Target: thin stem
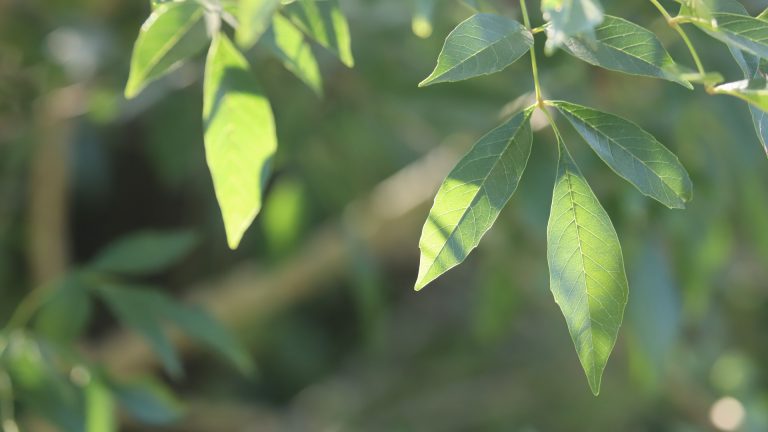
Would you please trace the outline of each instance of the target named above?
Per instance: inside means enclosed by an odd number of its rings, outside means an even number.
[[[696,65],[698,71],[702,76],[706,74],[706,72],[698,54],[694,46],[686,33],[679,25],[681,20],[677,18],[673,18],[664,7],[660,4],[658,0],[649,0],[661,13],[667,22],[679,35],[686,45]]]
[[[535,45],[530,48],[532,71],[534,82],[537,105],[540,106],[543,104],[543,100],[538,75],[538,69],[535,50]],[[526,0],[520,0],[521,11],[523,16],[524,24],[532,33],[534,29],[531,26],[526,4]]]
[[[558,141],[558,144],[563,142],[563,140],[555,121],[551,114],[547,108],[550,104],[544,100],[541,105],[539,105],[540,110],[544,113],[547,119],[555,134]]]

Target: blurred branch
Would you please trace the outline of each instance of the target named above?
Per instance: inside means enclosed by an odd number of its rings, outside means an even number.
[[[417,252],[416,237],[425,216],[421,207],[431,199],[437,187],[457,158],[450,146],[443,145],[380,183],[366,199],[350,204],[342,218],[321,227],[308,238],[301,250],[275,268],[264,268],[252,262],[241,263],[219,278],[191,287],[186,300],[201,305],[225,325],[234,329],[244,328],[271,316],[312,295],[328,285],[323,283],[336,279],[343,274],[351,259],[345,247],[345,234],[352,228],[360,237],[361,242],[379,257],[400,258]],[[159,365],[157,358],[137,335],[122,330],[108,336],[100,343],[86,349],[111,372],[118,376],[138,374]],[[185,336],[178,332],[171,332],[171,339],[180,352],[189,352],[195,348]]]

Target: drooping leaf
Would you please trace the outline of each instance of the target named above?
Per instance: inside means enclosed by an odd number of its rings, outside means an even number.
[[[310,44],[306,41],[302,32],[298,29],[287,19],[280,15],[275,15],[270,28],[264,36],[264,43],[281,61],[285,67],[312,89],[318,96],[322,96],[322,78],[317,61],[312,51]]]
[[[109,245],[94,258],[88,266],[89,269],[105,272],[128,275],[148,275],[162,271],[177,263],[188,254],[198,241],[194,233],[187,231],[168,231],[146,230],[131,234],[117,240]]]
[[[594,28],[600,24],[604,18],[602,6],[598,0],[542,0],[541,5],[544,19],[551,23],[546,30],[547,37],[546,46],[547,52],[551,53],[558,47],[565,43],[568,38],[579,35],[589,36],[594,34]]]
[[[605,15],[604,22],[595,28],[595,38],[588,38],[582,35],[569,38],[564,42],[564,49],[571,54],[593,65],[629,74],[659,78],[675,82],[692,90],[692,86],[687,80],[680,78],[680,70],[656,36],[651,32],[622,18]]]
[[[764,76],[759,76],[754,79],[737,81],[720,85],[714,88],[714,92],[718,94],[727,94],[741,99],[749,103],[753,106],[763,111],[768,111],[768,82]]]
[[[267,30],[275,13],[280,5],[280,0],[240,0],[238,6],[238,27],[236,33],[236,40],[239,45],[246,49],[251,48]]]
[[[338,0],[297,0],[284,6],[283,13],[300,29],[319,44],[337,55],[344,65],[354,67],[354,60],[351,48],[351,39],[347,20],[339,5]]]
[[[494,73],[502,70],[524,55],[533,45],[533,37],[530,31],[521,24],[505,17],[493,14],[476,14],[461,23],[449,34],[439,55],[437,65],[434,71],[419,84],[420,87],[441,82],[451,82]]]
[[[269,102],[256,81],[246,60],[223,33],[215,37],[208,55],[205,74],[203,115],[205,131],[204,138],[208,165],[212,176],[217,199],[221,209],[230,248],[235,249],[261,208],[263,190],[270,173],[272,160],[277,144],[273,113]]]
[[[605,163],[644,194],[655,199],[670,208],[684,208],[686,202],[690,200],[692,195],[692,184],[688,175],[678,158],[652,136],[635,124],[619,117],[575,104],[559,101],[553,103]]]
[[[415,288],[419,290],[445,272],[462,262],[479,243],[482,237],[492,226],[501,210],[516,190],[530,154],[532,137],[529,123],[532,107],[523,112],[519,113],[503,124],[482,137],[450,173],[438,191],[421,235],[419,246],[421,251],[419,272]]]
[[[208,35],[202,6],[194,1],[187,2],[171,2],[160,4],[142,26],[133,51],[129,78],[125,90],[126,98],[132,98],[139,94],[150,82],[159,78],[171,71],[179,62],[201,51],[208,42]]]
[[[547,251],[550,276],[550,289],[566,320],[570,334],[592,391],[596,396],[599,392],[602,374],[617,337],[628,296],[628,286],[620,244],[609,217],[599,202],[562,142],[559,142],[560,156],[547,232]]]

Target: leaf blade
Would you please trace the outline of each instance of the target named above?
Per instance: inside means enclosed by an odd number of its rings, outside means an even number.
[[[494,14],[475,14],[458,25],[447,37],[438,59],[437,65],[431,74],[420,83],[419,87],[442,82],[453,82],[500,71],[510,65],[531,49],[533,45],[533,35],[521,24],[513,20]]]
[[[530,108],[513,117],[481,138],[450,173],[438,191],[421,235],[419,246],[421,253],[419,272],[414,289],[419,290],[451,268],[461,263],[491,227],[503,207],[515,192],[530,155],[532,136],[528,121],[532,112]]]
[[[248,63],[225,35],[221,34],[214,38],[206,64],[203,117],[205,128],[204,138],[207,161],[224,222],[228,244],[231,249],[237,248],[244,234],[261,209],[263,190],[271,170],[271,162],[277,147],[275,124],[271,106],[251,72]]]
[[[547,231],[547,251],[550,276],[550,289],[565,318],[570,333],[593,394],[599,395],[602,373],[615,343],[628,297],[628,286],[621,248],[617,235],[610,220],[562,142],[559,139],[560,157]]]
[[[550,23],[546,30],[547,38],[545,47],[548,53],[552,52],[569,38],[580,34],[593,35],[595,27],[599,25],[604,19],[603,8],[598,0],[543,0],[541,6],[544,19]]]
[[[268,29],[273,16],[280,6],[280,0],[240,0],[238,4],[238,21],[239,25],[236,32],[236,42],[243,48],[248,49],[254,46]]]
[[[89,269],[98,271],[128,275],[144,275],[153,274],[166,269],[183,259],[197,243],[197,236],[189,231],[167,231],[143,230],[122,237],[105,247],[88,265]]]
[[[283,6],[283,12],[292,22],[308,36],[325,48],[332,52],[341,60],[343,64],[350,68],[354,66],[354,59],[351,47],[351,40],[348,22],[337,0],[298,0]]]
[[[686,170],[680,163],[678,158],[652,136],[635,124],[619,117],[583,106],[561,101],[557,101],[552,104],[564,115],[600,158],[620,176],[635,186],[641,193],[655,199],[670,208],[684,208],[686,202],[692,198],[692,184]]]
[[[322,78],[318,64],[310,45],[304,38],[303,33],[291,23],[291,21],[280,15],[275,15],[270,28],[263,37],[266,46],[283,64],[286,68],[302,81],[317,95],[321,97],[323,92],[322,85]]]

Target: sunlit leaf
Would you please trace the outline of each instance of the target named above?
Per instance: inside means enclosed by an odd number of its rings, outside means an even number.
[[[595,27],[599,25],[604,19],[602,6],[598,0],[542,0],[541,5],[544,19],[551,23],[546,30],[547,37],[546,48],[550,53],[556,48],[565,43],[568,38],[578,35],[593,35]]]
[[[215,190],[222,214],[230,248],[237,248],[245,232],[261,209],[263,191],[271,170],[272,159],[277,146],[277,141],[273,113],[269,102],[256,81],[246,60],[225,35],[221,34],[214,38],[206,63],[203,116],[205,132],[204,136],[207,162],[212,176]]]
[[[602,374],[617,337],[628,296],[628,286],[620,244],[609,217],[600,204],[563,143],[559,143],[560,157],[547,232],[547,251],[550,275],[550,289],[565,318],[578,355],[592,391],[596,396],[599,392]]]
[[[169,72],[181,61],[201,51],[208,42],[208,35],[204,18],[204,11],[201,5],[193,0],[188,2],[170,2],[159,5],[142,26],[131,57],[131,69],[125,92],[126,98],[133,98],[152,81],[157,79]]]
[[[140,275],[153,274],[164,270],[177,263],[186,256],[197,243],[197,238],[194,233],[187,231],[167,231],[145,230],[128,235],[117,240],[110,244],[94,258],[88,266],[89,269],[113,273],[131,275]]]
[[[236,34],[236,40],[239,45],[247,49],[253,46],[267,30],[275,13],[280,5],[280,0],[240,0],[238,6],[238,26]]]
[[[85,388],[86,422],[85,432],[110,432],[118,430],[118,422],[115,404],[114,397],[109,388],[96,378],[92,378]]]
[[[345,16],[339,5],[338,0],[297,0],[284,6],[283,12],[297,27],[322,46],[335,53],[344,64],[349,67],[354,66],[354,59],[352,54],[349,27]]]
[[[532,139],[529,118],[532,112],[530,108],[515,116],[480,139],[450,173],[438,191],[421,235],[419,246],[421,251],[419,272],[415,288],[419,290],[445,272],[462,262],[479,243],[483,235],[490,229],[504,206],[516,190],[530,154]]]
[[[680,76],[680,70],[661,43],[653,33],[635,24],[621,18],[606,15],[604,21],[595,28],[594,38],[589,38],[582,35],[569,38],[564,43],[564,49],[571,54],[593,65],[630,74],[659,78],[678,83],[690,89],[694,88],[691,84]]]
[[[714,88],[714,92],[718,94],[727,94],[741,99],[749,103],[755,107],[763,111],[768,111],[768,82],[765,77],[760,76],[754,79],[737,81],[720,85]]]
[[[554,104],[605,163],[644,194],[655,199],[670,208],[684,208],[686,202],[692,198],[692,184],[688,175],[678,158],[652,136],[635,124],[619,117],[575,104],[559,101]]]
[[[311,46],[305,39],[303,33],[293,25],[291,21],[280,15],[275,15],[271,27],[263,37],[265,45],[279,58],[285,67],[300,79],[318,95],[322,97],[322,78],[317,61],[312,51]]]
[[[411,23],[412,30],[415,35],[421,38],[427,38],[432,35],[433,27],[433,18],[436,0],[415,0],[415,9]]]
[[[524,55],[533,45],[533,37],[529,30],[516,21],[494,14],[476,14],[459,24],[447,37],[438,59],[436,69],[418,85],[423,86],[441,82],[447,82],[463,80],[477,76],[491,74],[502,70]]]

